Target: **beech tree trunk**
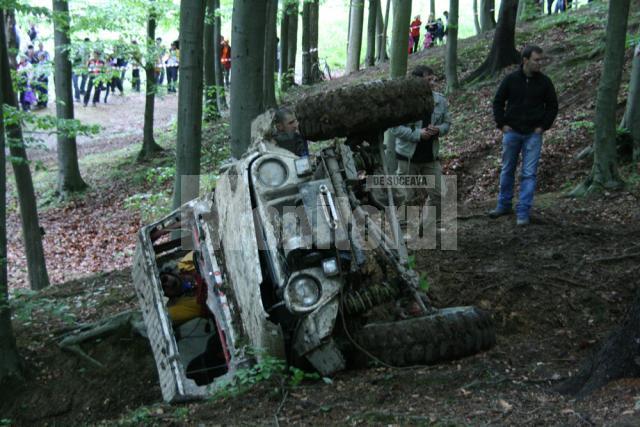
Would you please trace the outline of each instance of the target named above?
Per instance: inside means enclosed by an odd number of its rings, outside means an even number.
[[[65,119],[72,120],[74,116],[74,108],[71,81],[72,67],[69,58],[68,46],[70,45],[69,28],[70,17],[67,0],[53,0],[55,57],[55,72],[54,79],[56,98],[56,115],[58,119]],[[84,190],[87,186],[81,176],[78,163],[76,140],[75,136],[70,136],[66,133],[57,132],[57,141],[58,175],[57,191],[63,198],[68,193]]]
[[[390,70],[390,75],[391,79],[402,78],[407,74],[408,52],[408,26],[411,16],[411,1],[401,0],[393,0],[393,21],[391,45]],[[395,153],[395,138],[391,137],[390,131],[386,131],[384,136],[385,156],[384,162],[389,173],[393,173],[396,170],[397,164]]]
[[[376,38],[376,26],[378,14],[380,0],[369,0],[368,18],[367,33],[367,47],[365,59],[365,63],[367,67],[375,66]]]
[[[214,60],[215,68],[214,66],[216,90],[216,95],[219,111],[227,110],[228,108],[225,91],[222,66],[220,59],[221,53],[221,18],[217,12],[220,7],[220,0],[214,0],[214,9],[216,13],[214,21]]]
[[[411,0],[393,0],[393,21],[391,47],[390,76],[392,78],[404,77],[407,71],[408,55],[408,25],[410,21],[411,9]]]
[[[262,87],[263,79],[263,60],[266,6],[265,2],[256,2],[249,0],[234,0],[232,23],[232,38],[234,42],[232,53],[231,84],[231,147],[233,155],[238,159],[245,152],[250,143],[250,130],[252,120],[263,111]],[[297,11],[295,21],[297,27]],[[297,32],[291,32],[291,27],[289,35]]]
[[[474,26],[476,31],[476,35],[478,35],[482,33],[481,27],[479,22],[478,9],[478,0],[473,0],[473,8],[474,22]]]
[[[627,128],[630,132],[633,140],[633,162],[640,162],[640,44],[637,44],[635,48],[630,79],[629,88],[625,113],[620,127]]]
[[[436,9],[435,4],[436,4],[435,0],[430,0],[430,14],[434,16],[434,19],[436,16]]]
[[[288,32],[289,34],[289,8],[287,0],[283,0],[283,3],[281,12],[282,16],[280,26],[280,70],[279,68],[281,89],[283,92],[286,88],[286,81],[285,76],[288,69],[288,61],[289,39]]]
[[[591,172],[586,181],[571,192],[571,196],[581,196],[605,189],[619,189],[624,185],[618,173],[617,160],[616,135],[616,122],[617,96],[619,91],[624,61],[625,45],[627,26],[630,4],[630,0],[617,0],[609,2],[606,42],[604,64],[597,92],[595,122],[594,160]]]
[[[496,28],[495,13],[495,0],[480,0],[480,25],[482,32],[486,32]],[[517,14],[517,10],[514,13],[514,24]],[[502,4],[504,4],[503,0],[500,10],[502,10]],[[517,3],[515,8],[517,9]]]
[[[322,80],[320,68],[318,47],[319,27],[319,0],[308,0],[309,8],[309,22],[310,52],[309,54],[312,66],[311,69],[311,83],[316,83]]]
[[[147,23],[147,52],[144,65],[146,78],[145,87],[145,106],[144,119],[143,142],[142,148],[138,155],[137,161],[144,161],[152,158],[157,153],[163,150],[155,141],[153,133],[154,119],[154,108],[156,87],[155,80],[155,43],[156,13],[155,8],[152,2],[149,9],[149,15]]]
[[[6,218],[6,203],[2,202],[0,206],[0,384],[11,378],[17,378],[21,376],[21,367],[11,320],[11,312],[8,300],[7,263],[7,241]],[[3,114],[0,114],[0,191],[3,201],[6,197],[6,175],[5,134]],[[2,58],[6,57],[5,18],[4,11],[0,8],[0,46]],[[0,94],[0,107],[5,104],[2,90]],[[0,75],[4,76],[4,69]],[[0,59],[3,63],[5,59]]]
[[[577,374],[559,386],[558,391],[567,394],[575,395],[579,398],[583,398],[611,381],[622,378],[635,378],[640,377],[640,365],[638,361],[640,354],[640,289],[637,289],[634,299],[621,324],[611,332],[597,352],[586,360]],[[627,0],[619,0],[622,4]],[[617,3],[618,0],[611,3]]]
[[[16,23],[15,12],[13,9],[5,10],[5,15],[6,23],[5,28],[6,44],[9,54],[9,63],[10,69],[14,70],[17,69],[17,55],[20,54],[18,43],[18,35],[16,29]]]
[[[359,70],[360,64],[360,58],[362,42],[363,25],[364,15],[364,0],[351,0],[350,5],[349,30],[347,55],[346,74],[350,74]]]
[[[377,35],[376,40],[376,63],[379,64],[388,60],[387,47],[386,48],[387,38],[387,26],[391,1],[392,0],[387,0],[384,18],[382,14],[381,0],[377,0],[378,5],[376,15],[376,31]]]
[[[507,66],[519,63],[521,59],[520,54],[515,47],[515,39],[516,17],[518,4],[518,0],[503,0],[501,3],[498,22],[495,32],[490,53],[481,66],[468,76],[466,81],[480,80],[491,77]]]
[[[264,69],[263,78],[263,89],[264,105],[265,109],[276,107],[275,86],[275,75],[276,71],[275,66],[277,51],[276,43],[277,21],[278,0],[266,0],[265,31],[265,40],[263,58],[263,65]]]
[[[449,93],[455,90],[459,86],[457,72],[457,56],[458,32],[459,0],[450,0],[449,11],[449,18],[447,27],[448,31],[447,36],[446,59],[445,69],[447,85],[446,92]]]
[[[289,11],[288,49],[288,70],[286,75],[287,79],[287,83],[286,87],[289,87],[295,84],[295,72],[297,51],[298,29],[298,1],[296,0],[290,4]]]
[[[18,195],[20,212],[30,285],[32,290],[40,290],[48,286],[49,282],[42,243],[42,236],[38,218],[36,198],[21,128],[19,124],[7,124],[6,129],[7,142],[9,147]],[[18,109],[18,103],[14,91],[9,62],[8,47],[5,38],[5,31],[2,31],[2,39],[0,45],[0,88],[3,103]],[[15,28],[9,28],[10,32],[15,33]],[[13,45],[13,49],[17,49],[17,45]]]
[[[302,36],[301,40],[302,62],[302,85],[309,85],[313,82],[311,76],[312,70],[312,65],[310,53],[311,48],[310,45],[310,4],[307,0],[303,2],[302,19],[301,17],[302,25]]]
[[[204,39],[203,43],[204,49],[204,82],[205,104],[205,120],[209,121],[220,117],[217,99],[215,75],[215,64],[216,60],[214,47],[215,39],[215,0],[206,0],[206,13],[204,27]]]
[[[179,35],[180,55],[180,71],[178,101],[177,134],[176,149],[176,171],[173,204],[174,209],[199,196],[199,183],[201,148],[202,105],[203,81],[203,42],[205,3],[201,0],[180,0],[180,31]]]

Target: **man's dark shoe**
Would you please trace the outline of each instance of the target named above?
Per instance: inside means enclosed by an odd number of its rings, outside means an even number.
[[[514,212],[511,208],[507,209],[504,209],[496,208],[488,212],[488,216],[493,219],[497,218],[501,216],[510,215]]]
[[[526,226],[530,224],[530,220],[529,217],[520,217],[522,218],[517,218],[516,223],[517,226]]]

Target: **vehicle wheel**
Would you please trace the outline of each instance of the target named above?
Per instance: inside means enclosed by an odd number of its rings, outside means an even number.
[[[422,364],[429,364],[462,358],[490,349],[496,342],[494,326],[490,314],[472,306],[444,308],[432,315],[391,322],[368,324],[352,335],[357,343],[381,361],[394,366],[406,366]],[[354,362],[360,366],[365,366],[372,362],[370,358],[356,348]]]

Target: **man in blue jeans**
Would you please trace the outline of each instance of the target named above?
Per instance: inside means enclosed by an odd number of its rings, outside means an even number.
[[[558,104],[555,89],[550,79],[540,72],[543,59],[543,51],[539,46],[529,45],[522,50],[522,64],[518,70],[506,76],[498,88],[493,103],[493,113],[497,126],[503,133],[502,168],[500,176],[500,188],[497,207],[488,213],[491,218],[495,218],[512,213],[512,204],[515,172],[519,155],[522,151],[522,160],[519,201],[516,207],[517,225],[528,225],[530,221],[529,212],[532,207],[536,183],[536,176],[541,150],[543,132],[552,126],[558,111]]]

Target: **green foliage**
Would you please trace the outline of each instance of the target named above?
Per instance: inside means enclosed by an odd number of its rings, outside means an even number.
[[[12,420],[7,418],[3,418],[1,419],[0,420],[0,426],[10,426],[14,424]]]
[[[319,374],[315,373],[309,373],[289,365],[288,369],[285,361],[267,354],[265,352],[252,350],[249,353],[259,357],[260,361],[248,368],[242,368],[237,370],[233,378],[227,382],[221,385],[217,392],[213,395],[212,400],[216,400],[243,395],[255,386],[259,384],[266,384],[273,387],[275,391],[281,391],[286,387],[296,387],[306,380],[317,380],[321,378]]]
[[[427,278],[425,273],[420,273],[419,280],[419,285],[421,290],[425,292],[428,292],[430,288],[430,283]]]
[[[124,200],[124,207],[129,210],[139,212],[143,223],[147,223],[165,216],[171,212],[172,202],[171,196],[165,191],[154,193],[137,193]]]
[[[70,324],[74,322],[76,318],[75,314],[71,310],[70,306],[50,298],[41,297],[37,292],[29,290],[18,290],[14,292],[10,302],[14,317],[20,322],[26,326],[32,325],[34,314],[43,314],[52,316],[60,319],[64,322]]]
[[[575,121],[570,123],[569,127],[573,130],[585,129],[591,132],[595,131],[595,124],[593,121],[587,120],[578,120],[580,121]]]
[[[151,409],[145,406],[142,406],[132,411],[127,415],[120,419],[118,425],[135,425],[144,424],[150,421],[152,412]]]
[[[171,180],[175,177],[175,165],[173,166],[164,166],[147,169],[145,175],[145,181],[149,184],[155,186],[161,186],[165,184]]]

